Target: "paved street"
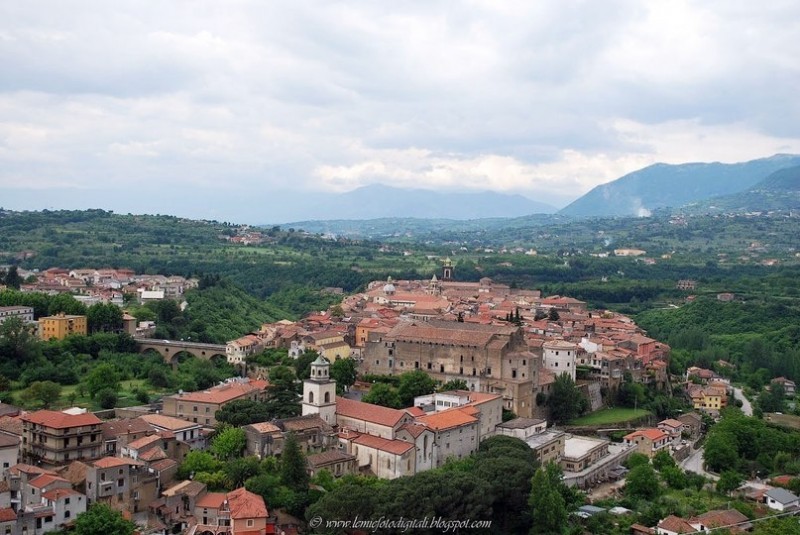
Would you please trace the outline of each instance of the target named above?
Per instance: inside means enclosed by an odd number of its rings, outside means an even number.
[[[703,469],[703,457],[704,449],[700,448],[694,452],[686,459],[679,464],[685,470],[701,474],[716,481],[719,477],[707,472]]]
[[[748,416],[752,416],[753,414],[752,406],[750,402],[744,395],[741,388],[733,387],[734,393],[734,398],[741,400],[743,404],[742,409],[743,413]]]

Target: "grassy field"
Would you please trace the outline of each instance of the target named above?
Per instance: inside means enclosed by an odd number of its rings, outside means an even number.
[[[800,417],[786,414],[770,413],[764,414],[764,418],[767,422],[796,430],[800,430]]]
[[[135,398],[135,390],[140,389],[147,390],[151,397],[171,392],[154,389],[143,379],[134,379],[130,380],[125,380],[120,383],[119,400],[116,406],[121,407],[133,406],[142,404]],[[97,400],[93,400],[87,395],[81,396],[78,391],[79,385],[63,385],[60,400],[51,407],[55,410],[76,406],[96,410],[101,409]],[[23,403],[18,403],[25,408],[31,410],[41,408],[40,402],[34,402],[29,404]],[[15,392],[21,392],[20,389]]]
[[[618,408],[608,408],[587,415],[572,421],[570,425],[582,426],[593,425],[610,425],[628,422],[648,415],[649,411],[642,409]]]

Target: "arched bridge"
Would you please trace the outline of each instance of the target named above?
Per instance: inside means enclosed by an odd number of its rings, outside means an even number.
[[[225,345],[199,343],[188,341],[160,340],[159,339],[137,338],[136,341],[140,354],[149,351],[155,351],[162,355],[166,362],[174,364],[176,356],[181,353],[187,353],[201,359],[210,359],[217,357],[227,358]]]

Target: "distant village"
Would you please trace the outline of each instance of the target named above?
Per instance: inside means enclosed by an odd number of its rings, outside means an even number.
[[[715,418],[728,403],[731,385],[709,370],[691,369],[682,377],[694,412],[629,430],[620,443],[598,436],[597,430],[564,429],[551,425],[546,400],[558,375],[566,374],[586,396],[594,412],[607,404],[604,396],[628,380],[657,389],[668,389],[670,346],[648,337],[629,317],[608,311],[588,311],[585,303],[566,296],[542,296],[539,291],[514,288],[484,278],[477,282],[458,282],[449,258],[429,280],[385,280],[372,282],[363,293],[344,296],[340,304],[297,321],[273,322],[226,344],[221,352],[243,374],[204,391],[176,393],[153,405],[115,409],[112,419],[79,408],[28,412],[9,406],[0,406],[0,454],[3,464],[0,487],[0,533],[37,535],[67,524],[94,502],[106,502],[154,533],[186,533],[193,535],[290,533],[298,527],[269,509],[262,497],[243,488],[227,493],[210,492],[202,482],[177,479],[177,468],[188,451],[206,448],[217,424],[216,412],[238,399],[263,400],[269,383],[257,367],[247,365],[249,358],[273,348],[285,348],[294,358],[311,349],[319,354],[303,384],[301,416],[246,425],[247,454],[262,458],[280,455],[288,433],[295,434],[306,453],[310,476],[327,469],[332,475],[367,474],[389,479],[412,475],[476,453],[481,441],[496,434],[517,437],[529,445],[541,463],[556,462],[563,470],[565,484],[585,489],[625,476],[624,460],[636,451],[652,457],[662,450],[684,460],[702,431],[703,413]],[[20,274],[28,280],[22,291],[69,292],[84,301],[122,304],[125,292],[142,302],[155,299],[180,299],[185,291],[198,285],[196,280],[103,269],[55,270]],[[360,379],[341,397],[330,374],[330,365],[340,359],[355,359],[359,375],[396,375],[420,369],[441,384],[460,380],[466,388],[417,397],[411,407],[392,409],[360,401],[372,385]],[[32,322],[32,310],[22,307],[0,308],[0,321],[17,314]],[[40,318],[39,333],[45,337],[62,337],[48,322]],[[125,329],[135,337],[147,337],[148,329],[132,321]],[[80,332],[79,321],[74,317],[70,333]],[[516,417],[504,420],[503,411],[510,411]]]

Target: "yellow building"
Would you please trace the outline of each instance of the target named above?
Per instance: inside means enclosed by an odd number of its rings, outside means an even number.
[[[39,335],[42,340],[49,340],[53,338],[61,340],[70,335],[74,334],[87,335],[87,321],[86,316],[68,315],[62,313],[55,316],[43,317],[39,318]]]

